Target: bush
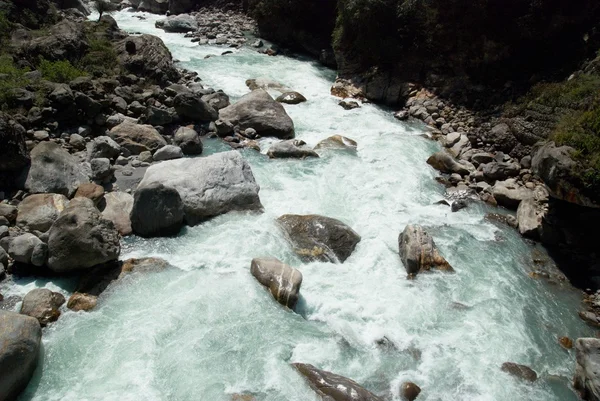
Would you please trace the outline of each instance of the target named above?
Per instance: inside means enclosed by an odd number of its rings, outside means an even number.
[[[43,59],[40,63],[38,67],[44,78],[50,81],[60,83],[67,83],[78,77],[87,75],[87,73],[73,66],[68,60],[54,61],[54,62]]]
[[[82,59],[79,64],[79,67],[83,70],[95,76],[101,76],[108,72],[112,72],[118,64],[117,54],[111,42],[106,39],[89,39],[89,43],[90,47],[87,54]]]
[[[0,55],[0,72],[3,76],[0,80],[0,108],[4,110],[8,108],[8,102],[14,89],[21,88],[27,85],[28,81],[25,79],[24,74],[27,70],[18,68],[14,65],[12,57],[5,55]]]

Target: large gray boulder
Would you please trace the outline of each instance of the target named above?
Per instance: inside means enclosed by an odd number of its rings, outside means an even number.
[[[20,313],[26,315],[36,318],[42,327],[43,327],[50,323],[55,321],[59,318],[60,314],[59,308],[66,302],[65,297],[61,294],[45,288],[38,288],[27,293],[23,300]]]
[[[36,194],[26,197],[18,206],[18,213],[16,222],[18,226],[32,231],[36,230],[42,232],[48,231],[61,212],[65,209],[69,201],[64,195],[58,194]]]
[[[165,83],[169,81],[177,82],[181,75],[174,65],[172,56],[169,50],[161,39],[152,35],[145,34],[137,36],[129,36],[116,44],[115,48],[120,64],[130,73],[149,78]],[[140,5],[140,9],[155,6],[160,6],[165,10],[158,13],[165,14],[168,0],[143,0]]]
[[[219,117],[222,121],[229,122],[241,130],[253,127],[260,136],[273,136],[282,139],[292,139],[295,135],[293,122],[281,104],[277,102],[263,89],[256,89],[241,98],[235,103],[219,111]]]
[[[440,253],[431,236],[419,225],[407,225],[404,230],[399,236],[398,240],[400,257],[408,274],[413,275],[433,269],[448,271],[454,271],[451,266]]]
[[[87,144],[88,160],[91,160],[97,158],[106,158],[114,160],[120,155],[121,149],[118,143],[117,143],[111,138],[107,136],[99,136],[92,141]]]
[[[9,239],[7,252],[14,261],[25,264],[32,265],[39,267],[43,266],[45,264],[47,256],[47,245],[37,237],[34,235],[29,233],[25,233]]]
[[[110,137],[122,147],[127,149],[133,154],[139,154],[144,151],[155,151],[167,144],[166,140],[162,137],[156,129],[150,125],[146,125],[136,124],[126,120],[122,123],[116,126],[110,130]]]
[[[196,20],[193,16],[186,14],[179,15],[174,15],[170,16],[165,19],[157,21],[155,24],[156,27],[162,29],[166,32],[182,33],[186,33],[191,31],[194,32],[198,30],[198,24]]]
[[[313,150],[306,146],[306,144],[304,141],[296,139],[292,139],[275,143],[268,149],[267,154],[270,158],[296,158],[319,157],[319,155]]]
[[[198,155],[202,153],[203,149],[203,145],[200,139],[198,133],[194,129],[187,127],[181,127],[176,130],[173,140],[175,144],[181,148],[182,152],[186,155]]]
[[[178,159],[183,157],[183,152],[181,148],[175,145],[167,145],[157,150],[153,156],[153,161],[162,161],[169,160]]]
[[[34,318],[12,312],[0,310],[0,400],[14,400],[28,384],[37,366],[42,334],[39,322]]]
[[[231,151],[215,154],[204,158],[182,159],[168,161],[149,167],[139,185],[138,190],[153,183],[158,183],[175,189],[180,195],[184,205],[185,219],[189,225],[195,225],[206,219],[231,211],[240,210],[262,210],[262,206],[258,195],[259,187],[254,178],[250,166],[237,151]]]
[[[293,91],[289,92],[286,92],[277,97],[276,101],[282,103],[294,105],[301,103],[308,101],[307,100],[303,95],[297,92]]]
[[[452,155],[445,151],[440,151],[435,153],[428,158],[427,163],[440,172],[449,174],[456,173],[462,176],[468,175],[470,172],[475,170],[473,166],[469,163],[465,161],[458,162]]]
[[[517,184],[514,179],[508,179],[504,181],[497,181],[492,188],[492,194],[499,205],[512,209],[517,209],[521,201],[533,197],[533,192],[527,188]]]
[[[16,122],[8,115],[0,112],[0,185],[14,185],[14,177],[28,164],[30,160],[25,138],[26,131],[24,127]]]
[[[267,287],[274,298],[281,304],[291,309],[295,307],[299,297],[299,292],[302,281],[302,275],[300,271],[274,258],[254,258],[251,263],[251,273],[263,286]]]
[[[126,192],[111,192],[104,195],[105,204],[101,213],[102,217],[113,222],[120,235],[125,236],[132,234],[132,227],[130,218],[130,214],[132,210],[134,201],[134,197]]]
[[[218,113],[215,109],[202,99],[202,95],[199,93],[190,93],[181,93],[175,96],[173,100],[173,104],[176,112],[182,119],[187,120],[201,122],[208,122],[218,120]]]
[[[52,226],[49,232],[48,249],[49,256],[48,267],[54,272],[63,273],[90,268],[97,265],[117,260],[120,253],[120,236],[113,223],[109,220],[103,218],[90,199],[84,198],[74,198]]]
[[[600,339],[594,338],[580,338],[575,341],[576,359],[576,365],[573,385],[580,395],[583,400],[590,401],[600,401]]]
[[[70,197],[74,194],[80,184],[90,182],[89,178],[91,173],[89,166],[80,162],[78,159],[71,155],[57,144],[53,142],[41,142],[31,151],[31,165],[27,172],[23,176],[24,182],[23,187],[31,193],[53,193],[60,194]]]
[[[180,230],[183,225],[184,215],[184,205],[179,194],[176,189],[155,182],[142,187],[138,188],[134,196],[134,202],[130,217],[133,231],[136,234],[144,237],[167,236],[176,235]]]
[[[351,255],[361,238],[352,228],[338,220],[324,216],[314,215],[290,215],[280,216],[277,221],[285,233],[287,238],[294,248],[294,252],[304,259],[309,261],[314,260],[329,262],[338,262],[342,263]]]
[[[227,95],[222,91],[220,90],[213,93],[201,96],[203,100],[211,106],[217,111],[229,106],[231,103],[228,95]]]
[[[501,162],[491,162],[483,165],[482,170],[485,177],[491,180],[504,180],[508,178],[515,177],[519,175],[521,168],[519,163]]]
[[[345,377],[326,371],[317,368],[310,364],[294,363],[293,365],[296,369],[306,380],[312,389],[325,401],[383,401],[383,399],[375,395],[364,388],[354,381]]]
[[[517,211],[518,229],[521,235],[538,240],[541,237],[543,229],[543,222],[548,210],[548,199],[549,195],[546,189],[541,186],[537,186],[533,192],[533,196],[525,199],[520,202]]]

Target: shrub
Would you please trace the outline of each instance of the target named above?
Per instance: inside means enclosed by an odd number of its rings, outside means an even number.
[[[95,76],[100,76],[115,69],[118,64],[117,54],[111,42],[106,39],[89,39],[89,43],[90,47],[87,54],[81,59],[79,66],[81,69]]]
[[[78,77],[87,75],[85,72],[73,66],[68,60],[54,61],[49,61],[44,59],[39,63],[39,68],[44,78],[50,81],[60,83],[67,83]]]
[[[7,102],[11,96],[11,92],[15,89],[24,87],[28,83],[23,74],[28,70],[18,68],[14,65],[12,57],[5,55],[0,55],[0,74],[2,74],[2,78],[0,78],[0,108],[6,110],[7,108]]]

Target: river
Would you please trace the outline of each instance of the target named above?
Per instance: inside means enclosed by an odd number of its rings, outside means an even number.
[[[229,213],[183,231],[177,238],[150,239],[125,238],[121,257],[162,256],[178,269],[132,277],[103,294],[97,309],[89,313],[67,311],[43,333],[44,360],[21,400],[187,400],[229,401],[234,393],[252,393],[260,401],[306,401],[319,399],[289,364],[301,361],[349,377],[374,392],[398,400],[398,385],[407,379],[422,387],[421,401],[499,401],[518,400],[561,401],[578,400],[569,385],[574,371],[574,352],[561,349],[557,338],[589,336],[592,332],[576,315],[581,295],[566,286],[558,286],[528,277],[533,268],[532,249],[514,230],[496,225],[483,218],[492,209],[477,203],[457,213],[435,202],[443,198],[444,188],[434,180],[437,173],[424,162],[440,145],[423,137],[424,127],[396,121],[390,111],[370,104],[346,112],[328,92],[336,73],[309,60],[261,55],[251,48],[236,49],[232,55],[203,58],[230,49],[196,44],[178,34],[168,34],[154,28],[155,16],[146,13],[143,21],[124,11],[113,14],[122,29],[159,35],[184,68],[197,71],[205,84],[225,91],[234,100],[247,93],[246,78],[268,77],[296,90],[309,99],[305,104],[284,106],[295,123],[297,136],[310,145],[337,133],[358,141],[357,154],[330,150],[317,160],[272,160],[253,150],[243,150],[259,185],[264,214]],[[326,215],[344,221],[363,237],[354,254],[343,264],[305,263],[295,256],[274,221],[285,213]],[[397,236],[409,222],[424,225],[457,273],[420,274],[416,280],[408,280],[398,254]],[[251,258],[271,255],[299,269],[304,277],[297,314],[283,309],[249,273]],[[535,384],[524,383],[499,370],[505,361],[527,364],[541,376]],[[69,293],[69,284],[23,281],[13,291],[23,294],[38,285]],[[205,155],[230,149],[218,140],[205,140]]]

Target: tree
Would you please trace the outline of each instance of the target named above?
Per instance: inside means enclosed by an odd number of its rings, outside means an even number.
[[[105,0],[94,0],[93,4],[94,8],[99,14],[98,23],[101,19],[103,14],[106,13],[110,13],[117,10],[117,6],[116,6],[109,1]]]

